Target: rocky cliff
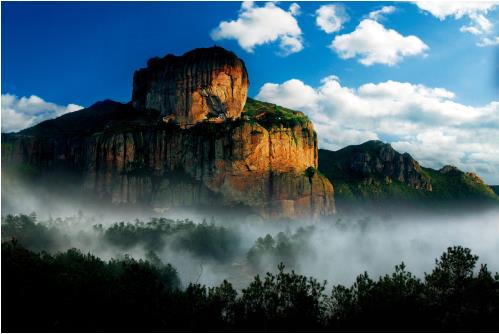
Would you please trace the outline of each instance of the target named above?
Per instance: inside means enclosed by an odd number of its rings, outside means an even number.
[[[243,62],[231,53],[223,51],[224,59],[219,48],[191,52],[181,57],[168,56],[135,74],[133,102],[127,104],[105,101],[88,108],[45,122],[16,134],[3,135],[2,163],[14,166],[28,166],[39,171],[41,176],[70,170],[84,189],[116,204],[131,204],[144,205],[164,211],[180,207],[244,207],[267,218],[313,218],[334,213],[333,187],[328,179],[317,172],[318,160],[317,137],[312,124],[302,113],[249,99],[242,111],[246,99],[247,79]],[[211,92],[205,98],[220,102],[230,118],[216,123],[200,119],[198,106],[208,106],[209,113],[214,111],[206,101],[199,104],[194,96],[203,90]],[[196,123],[186,129],[175,122],[162,122],[162,116],[170,113]],[[233,78],[222,85],[212,73],[233,74]]]
[[[431,192],[432,188],[429,178],[426,176],[418,162],[411,157],[408,153],[401,154],[393,149],[390,144],[387,144],[380,141],[370,141],[360,145],[352,145],[335,152],[325,151],[321,152],[325,163],[323,169],[336,178],[342,178],[346,180],[370,179],[374,177],[381,178],[387,182],[398,181],[403,183],[415,189],[420,189]]]
[[[452,166],[445,166],[439,170],[423,167],[407,153],[402,154],[393,149],[390,144],[379,141],[369,141],[360,145],[348,146],[337,151],[319,150],[320,169],[333,183],[335,187],[335,194],[339,209],[352,206],[375,204],[379,207],[389,208],[393,212],[394,206],[403,210],[409,207],[446,207],[448,204],[462,206],[464,201],[468,204],[474,205],[478,202],[485,203],[499,203],[499,198],[494,193],[479,177],[472,173],[465,173]]]
[[[249,82],[247,72],[243,61],[235,56],[235,54],[219,47],[215,47],[207,49],[195,49],[181,56],[168,55],[163,58],[153,58],[148,61],[148,66],[135,72],[133,82],[132,102],[134,107],[140,110],[153,109],[160,111],[161,115],[165,116],[172,115],[179,124],[194,124],[206,118],[212,117],[229,118],[238,118],[243,110],[246,99]]]

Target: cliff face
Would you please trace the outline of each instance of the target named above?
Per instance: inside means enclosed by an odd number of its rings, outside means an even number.
[[[360,145],[352,145],[335,152],[322,150],[321,169],[328,175],[348,181],[357,181],[361,180],[368,181],[373,178],[383,179],[387,183],[394,181],[400,182],[414,189],[432,192],[432,186],[428,177],[426,176],[418,162],[411,157],[408,153],[401,154],[393,149],[391,145],[378,141],[370,141]]]
[[[243,61],[227,50],[217,47],[205,49],[196,49],[181,56],[168,55],[163,58],[154,58],[149,60],[147,68],[140,69],[134,73],[132,98],[133,106],[138,109],[151,109],[158,110],[164,116],[172,115],[179,124],[194,124],[208,117],[233,118],[239,118],[246,101],[249,82],[247,72]]]
[[[266,218],[299,217],[309,218],[334,213],[333,190],[331,183],[324,177],[315,173],[311,175],[306,173],[307,168],[317,167],[317,143],[311,123],[290,128],[278,127],[268,130],[260,125],[242,121],[232,123],[210,124],[200,124],[185,131],[171,125],[162,128],[119,133],[103,133],[84,138],[18,136],[13,140],[7,140],[11,145],[9,150],[4,150],[2,160],[13,164],[34,166],[43,172],[55,169],[72,170],[80,174],[83,187],[116,204],[145,204],[161,210],[167,210],[175,207],[218,206],[242,205],[253,209]]]
[[[179,207],[209,208],[244,207],[266,218],[313,218],[334,213],[333,187],[328,179],[316,171],[318,163],[318,150],[317,137],[312,124],[302,113],[249,99],[242,114],[248,82],[244,63],[233,54],[219,48],[211,50],[195,50],[181,57],[168,56],[160,60],[150,61],[148,68],[135,72],[133,100],[130,104],[121,104],[110,101],[99,103],[89,108],[45,122],[16,134],[3,135],[2,163],[12,166],[27,167],[37,170],[42,178],[46,175],[70,171],[85,190],[115,204],[144,205],[163,211]],[[221,122],[200,121],[202,116],[219,110],[231,117]],[[176,122],[162,122],[165,114],[177,115]],[[178,126],[179,120],[196,123],[189,127]]]
[[[335,187],[335,197],[337,201],[339,210],[346,210],[357,209],[362,206],[382,211],[387,209],[391,212],[410,209],[435,209],[439,210],[450,207],[459,208],[492,204],[497,205],[499,199],[489,187],[478,177],[472,173],[465,173],[452,166],[445,166],[439,170],[423,167],[407,153],[402,154],[393,149],[391,145],[378,141],[370,141],[359,145],[352,145],[337,151],[319,150],[320,169],[333,183]]]
[[[432,190],[431,184],[428,178],[424,174],[421,167],[418,162],[411,157],[408,153],[401,154],[394,150],[391,145],[380,142],[373,142],[366,144],[373,147],[365,151],[357,151],[353,153],[348,167],[354,173],[367,177],[374,175],[379,175],[385,178],[399,181],[404,183],[415,189],[422,189],[428,191]]]

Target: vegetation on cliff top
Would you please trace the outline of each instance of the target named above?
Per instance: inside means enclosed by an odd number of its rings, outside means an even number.
[[[289,128],[292,128],[296,126],[304,126],[311,121],[309,120],[303,112],[296,111],[269,103],[258,101],[251,98],[248,98],[246,102],[242,117],[258,123],[267,129],[271,129],[272,127],[281,126]]]
[[[23,130],[18,134],[29,136],[54,137],[62,136],[75,137],[104,134],[116,134],[154,129],[171,130],[178,130],[178,126],[164,124],[159,116],[159,112],[153,110],[145,111],[138,111],[133,108],[130,103],[124,104],[108,100],[104,100],[84,109],[70,113],[54,119],[45,121],[32,127]],[[281,126],[287,127],[304,126],[310,122],[304,113],[292,110],[272,104],[263,102],[248,98],[242,117],[244,121],[255,122],[268,129]],[[221,123],[202,122],[193,127],[193,131],[216,134],[228,129],[233,125],[240,124],[236,119],[235,123],[230,121]],[[8,140],[12,137],[12,134],[2,134],[2,149],[6,150],[10,149]]]

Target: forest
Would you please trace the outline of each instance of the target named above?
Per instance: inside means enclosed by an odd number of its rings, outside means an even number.
[[[214,224],[158,220],[148,222],[118,223],[105,227],[96,223],[93,228],[103,239],[129,250],[139,240],[147,245],[145,255],[137,259],[129,255],[107,259],[73,248],[62,250],[68,237],[55,226],[37,223],[35,215],[5,216],[2,220],[2,331],[290,331],[499,331],[499,274],[491,272],[468,247],[451,246],[435,261],[433,269],[420,278],[410,272],[404,263],[397,265],[392,272],[377,277],[360,272],[351,284],[334,284],[298,273],[293,268],[294,253],[302,251],[304,237],[313,229],[301,228],[292,234],[280,233],[275,238],[269,235],[259,238],[246,254],[247,261],[253,266],[261,266],[262,254],[278,254],[281,262],[264,274],[257,274],[241,289],[224,279],[221,283],[212,286],[195,282],[182,282],[175,267],[162,261],[156,252],[163,242],[170,242],[194,254],[202,254],[214,261],[223,261],[237,253],[238,241],[229,229]],[[197,237],[206,234],[206,239]]]

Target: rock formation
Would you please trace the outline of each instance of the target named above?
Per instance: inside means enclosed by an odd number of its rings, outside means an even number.
[[[133,100],[129,105],[109,101],[45,122],[16,134],[4,135],[3,141],[9,148],[2,150],[2,162],[14,165],[28,165],[46,173],[69,170],[78,176],[83,188],[116,204],[142,204],[165,211],[179,207],[245,207],[267,218],[313,218],[334,213],[333,187],[327,178],[318,173],[318,150],[317,137],[312,124],[304,114],[253,100],[249,100],[240,118],[246,99],[248,81],[244,63],[233,54],[219,48],[192,51],[181,57],[167,56],[160,60],[150,61],[148,68],[135,72]],[[202,120],[205,114],[224,111],[231,118],[219,124]],[[196,123],[187,128],[162,121],[162,115],[176,114],[177,120]]]
[[[207,49],[195,49],[181,56],[168,55],[163,58],[154,58],[149,60],[147,68],[140,69],[134,73],[132,98],[133,106],[139,110],[148,109],[158,110],[164,116],[173,115],[178,123],[192,125],[208,117],[235,118],[239,117],[246,101],[249,82],[247,72],[243,61],[235,56],[235,54],[219,47],[214,47]]]
[[[375,144],[374,152],[359,152],[353,155],[351,161],[350,168],[355,172],[366,175],[382,175],[383,177],[399,181],[404,183],[415,189],[422,189],[428,191],[432,191],[430,180],[423,174],[422,169],[418,162],[412,158],[412,156],[407,153],[400,154],[392,148],[390,144],[386,144],[378,141],[372,144]]]
[[[446,174],[454,172],[458,172],[459,171],[457,167],[450,165],[446,165],[440,169],[439,170],[440,173],[442,174]]]
[[[424,173],[419,163],[415,160],[407,153],[401,154],[394,150],[390,144],[386,144],[380,141],[370,141],[360,145],[352,145],[335,152],[328,151],[323,153],[326,155],[334,155],[323,158],[326,160],[331,160],[333,164],[328,167],[337,169],[336,174],[343,175],[347,178],[356,179],[365,179],[373,177],[381,178],[387,181],[394,180],[404,183],[413,188],[428,191],[432,191],[432,186],[429,179]]]
[[[405,212],[412,209],[423,210],[441,210],[445,208],[478,208],[499,203],[499,198],[476,174],[462,172],[456,167],[447,165],[439,170],[423,167],[408,153],[401,154],[392,148],[390,144],[379,141],[369,141],[359,145],[351,145],[337,151],[319,150],[320,171],[332,181],[335,187],[335,198],[339,211],[348,211],[366,208],[370,211],[385,212]]]

